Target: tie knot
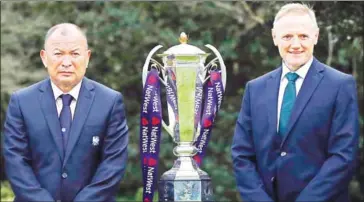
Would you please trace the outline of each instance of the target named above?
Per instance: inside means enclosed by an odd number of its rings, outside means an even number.
[[[62,101],[64,106],[70,106],[71,102],[73,98],[70,94],[63,94],[62,96],[61,94]]]
[[[298,75],[298,74],[290,72],[286,74],[286,78],[290,81],[291,81],[295,82],[299,76]]]

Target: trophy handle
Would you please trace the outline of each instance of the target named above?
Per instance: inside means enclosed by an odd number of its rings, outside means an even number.
[[[144,87],[146,80],[147,75],[148,73],[148,69],[150,61],[151,60],[154,53],[158,50],[163,47],[162,45],[158,45],[154,47],[149,53],[143,67],[142,77],[143,87]]]
[[[142,77],[143,87],[145,85],[148,72],[148,68],[150,63],[150,61],[154,62],[155,64],[160,66],[162,67],[164,67],[155,60],[152,57],[156,51],[157,51],[164,46],[161,45],[157,45],[150,51],[147,57],[143,67]],[[162,120],[162,125],[163,127],[172,138],[174,138],[173,130],[170,128],[173,128],[175,124],[175,121],[173,116],[172,119],[170,115],[169,119],[170,121],[170,125],[167,125],[163,119]],[[165,81],[162,80],[164,79],[159,78],[162,84],[166,85]],[[165,72],[162,70],[161,70],[164,76]]]
[[[173,140],[174,138],[174,133],[172,129],[171,129],[174,124],[167,125],[163,119],[162,120],[162,125],[163,127],[172,138]]]
[[[226,67],[220,53],[218,51],[215,47],[209,44],[206,44],[208,45],[204,45],[208,48],[213,51],[217,58],[218,58],[221,70],[222,81],[224,90],[225,90],[226,86]]]
[[[213,66],[213,63],[217,60],[219,61],[221,72],[221,74],[223,86],[224,91],[226,87],[226,67],[223,60],[221,55],[217,49],[213,46],[209,44],[206,45],[206,47],[213,51],[216,56],[216,58],[215,58],[208,63],[204,68],[204,71],[207,72],[209,67],[209,66]],[[195,140],[193,141],[196,141],[201,134],[200,133],[201,129],[201,125],[199,124],[197,128],[196,134],[195,136]],[[207,76],[204,80],[202,80],[204,84],[210,77],[211,76]]]

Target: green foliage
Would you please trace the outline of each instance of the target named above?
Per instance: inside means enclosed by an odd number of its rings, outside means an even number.
[[[135,197],[135,201],[143,201],[143,197],[142,199],[143,193],[143,188],[139,188],[136,192]],[[153,201],[158,201],[158,192],[156,191],[153,198]]]
[[[1,181],[1,201],[13,201],[14,199],[14,194],[11,188],[9,183],[7,181],[3,181],[2,183]]]
[[[102,83],[123,93],[125,98],[128,123],[130,130],[129,158],[126,173],[118,195],[119,201],[140,201],[142,184],[139,154],[139,117],[142,88],[141,79],[142,67],[149,51],[159,43],[164,46],[160,53],[177,44],[179,34],[183,31],[189,35],[189,43],[207,51],[204,44],[212,44],[220,51],[227,67],[227,78],[226,95],[214,127],[211,140],[202,167],[211,176],[217,201],[240,201],[237,191],[232,166],[230,148],[236,119],[240,108],[245,83],[275,68],[281,61],[278,51],[272,42],[271,31],[274,15],[284,2],[246,2],[242,1],[228,2],[219,1],[207,2],[106,2],[102,1],[92,2],[34,2],[1,2],[1,124],[3,124],[10,93],[17,89],[27,86],[40,80],[47,75],[38,53],[43,46],[45,32],[53,25],[63,22],[70,22],[78,24],[87,32],[89,46],[92,51],[91,59],[86,76]],[[319,42],[315,49],[315,56],[320,60],[340,70],[354,75],[357,80],[361,122],[361,131],[363,131],[364,100],[363,85],[363,9],[363,2],[309,2],[316,11],[320,34]],[[171,167],[175,158],[172,153],[174,145],[172,140],[165,132],[162,136],[162,144],[160,153],[159,176]],[[364,182],[364,166],[360,166],[356,178],[352,181],[350,191],[353,201],[363,200]],[[362,148],[359,159],[364,163],[364,151]],[[2,183],[1,196],[2,201],[4,188]],[[363,146],[363,135],[361,135],[361,149]],[[334,44],[330,49],[329,43]]]

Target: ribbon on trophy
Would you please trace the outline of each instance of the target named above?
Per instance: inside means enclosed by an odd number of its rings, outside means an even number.
[[[196,163],[200,166],[202,162],[210,137],[212,129],[212,125],[219,109],[221,105],[224,92],[223,84],[221,77],[221,71],[215,70],[211,70],[210,74],[210,78],[208,82],[204,87],[204,105],[203,110],[202,119],[196,119],[200,121],[200,133],[195,143],[195,145],[198,151],[196,155],[193,157]],[[195,119],[199,117],[195,117]],[[196,110],[195,114],[196,116]],[[196,109],[196,105],[195,108]]]
[[[159,157],[160,140],[161,134],[161,130],[162,110],[160,96],[160,87],[159,74],[157,70],[152,68],[148,73],[147,77],[146,82],[143,88],[143,100],[140,119],[140,150],[142,162],[143,180],[143,202],[149,202],[153,201],[154,191],[157,180],[157,173]]]
[[[195,95],[195,104],[194,115],[195,113],[194,120],[194,127],[197,128],[198,128],[200,123],[201,117],[202,102],[204,90],[204,86],[203,82],[199,76],[201,73],[202,72],[198,72],[196,80],[196,85],[195,90],[196,88]],[[197,70],[200,71],[202,70]]]
[[[175,141],[179,141],[179,127],[178,106],[177,95],[176,78],[174,73],[172,69],[172,67],[167,67],[166,70],[167,74],[166,87],[166,96],[168,105],[171,106],[174,115],[175,121],[175,125],[173,129],[173,132]]]

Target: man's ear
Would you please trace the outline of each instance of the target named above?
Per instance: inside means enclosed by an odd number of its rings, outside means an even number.
[[[317,29],[314,40],[314,44],[316,45],[318,41],[319,35],[319,28],[317,28]]]
[[[47,57],[46,52],[43,48],[40,52],[40,56],[43,64],[46,69],[47,67]]]
[[[277,46],[277,42],[276,33],[274,29],[271,29],[272,38],[275,46]]]
[[[86,68],[88,68],[89,61],[91,54],[91,50],[87,50],[87,55],[86,64]]]

